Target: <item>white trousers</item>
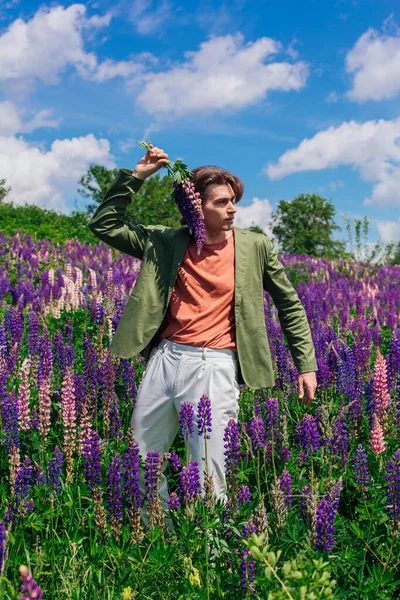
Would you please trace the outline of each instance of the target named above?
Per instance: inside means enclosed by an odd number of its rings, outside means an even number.
[[[194,436],[189,438],[189,459],[199,462],[200,480],[203,489],[205,463],[204,438],[198,434],[197,423],[197,408],[202,395],[206,394],[211,401],[212,421],[212,431],[207,441],[208,469],[213,478],[214,490],[217,498],[226,499],[224,432],[230,418],[238,419],[238,403],[240,392],[238,381],[238,365],[236,352],[229,349],[202,348],[180,344],[164,339],[151,351],[138,392],[135,406],[132,415],[131,424],[142,458],[145,459],[148,452],[156,451],[160,454],[169,451],[179,430],[179,413],[184,401],[190,402],[194,410]],[[169,496],[166,478],[162,472],[159,491],[163,507],[167,509],[167,501]],[[144,499],[144,474],[141,468],[140,481],[141,492]],[[186,457],[180,456],[183,464]]]

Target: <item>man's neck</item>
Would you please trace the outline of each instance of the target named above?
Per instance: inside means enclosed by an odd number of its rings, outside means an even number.
[[[214,244],[222,242],[229,238],[233,234],[233,230],[231,231],[222,231],[217,234],[213,235],[206,234],[205,244]]]

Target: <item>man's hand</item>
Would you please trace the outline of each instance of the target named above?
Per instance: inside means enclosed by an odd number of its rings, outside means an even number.
[[[302,399],[304,398],[303,402],[307,404],[309,408],[314,398],[315,391],[317,387],[316,375],[314,371],[311,372],[303,373],[299,375],[298,380],[299,397]],[[306,395],[304,397],[304,386],[306,390]]]

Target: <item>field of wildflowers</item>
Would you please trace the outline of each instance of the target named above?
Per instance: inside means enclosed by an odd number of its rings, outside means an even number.
[[[211,479],[199,490],[198,465],[187,460],[187,436],[200,435],[207,457],[207,434],[212,426],[212,404],[219,399],[202,397],[198,415],[186,405],[181,414],[181,432],[168,455],[151,452],[142,464],[129,424],[145,362],[140,356],[128,361],[109,354],[107,348],[140,268],[140,262],[100,244],[92,246],[73,241],[57,246],[18,235],[0,240],[0,598],[7,600],[30,598],[87,600],[260,598],[269,600],[335,598],[383,600],[400,597],[400,266],[381,267],[291,256],[281,258],[306,310],[312,330],[319,369],[317,394],[310,410],[297,398],[296,387],[297,373],[283,339],[275,307],[265,293],[265,320],[278,378],[274,389],[252,390],[242,385],[238,423],[231,420],[225,432],[228,503],[214,502]],[[171,491],[168,508],[161,507],[156,488],[163,468]],[[145,470],[146,494],[142,499],[138,487],[139,469]],[[140,517],[142,509],[149,514],[150,528],[143,528]]]

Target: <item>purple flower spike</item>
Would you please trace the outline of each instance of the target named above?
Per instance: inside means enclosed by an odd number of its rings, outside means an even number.
[[[63,455],[59,448],[56,446],[53,453],[53,458],[49,462],[47,476],[47,481],[49,485],[51,491],[59,494],[61,490],[61,484],[60,480],[61,470],[64,460]]]
[[[367,455],[362,445],[358,444],[354,458],[354,480],[356,484],[363,494],[367,489],[369,481]]]
[[[194,411],[193,407],[189,402],[185,401],[182,405],[180,412],[180,432],[183,437],[193,437],[194,431],[193,423],[194,417]]]
[[[184,467],[180,473],[180,489],[182,496],[184,504],[190,504],[194,502],[199,497],[201,493],[200,474],[199,476],[198,463],[196,462],[190,462],[187,467]]]
[[[85,479],[88,485],[90,491],[92,491],[94,487],[101,483],[100,451],[100,437],[97,431],[93,431],[88,439],[85,440],[84,449],[84,458],[83,463],[85,475]]]
[[[134,441],[129,443],[124,456],[124,470],[125,492],[125,502],[127,507],[131,508],[133,505],[136,509],[140,509],[141,503],[141,497],[139,479],[140,463],[138,442]]]
[[[171,451],[169,461],[173,472],[176,473],[182,468],[182,465],[179,456],[173,451]]]
[[[167,502],[168,508],[170,510],[178,510],[180,507],[180,501],[178,495],[177,496],[176,492],[172,492]]]
[[[249,432],[252,444],[253,452],[257,452],[259,449],[263,449],[265,446],[265,430],[264,423],[262,418],[253,418],[250,424],[249,428]]]
[[[197,421],[198,431],[200,436],[204,436],[205,439],[210,439],[210,436],[206,434],[212,432],[211,422],[212,424],[211,409],[211,402],[205,393],[201,398],[199,402],[198,408]]]
[[[228,422],[224,432],[225,464],[227,478],[234,473],[239,462],[239,452],[240,448],[239,443],[239,432],[237,422],[232,417]]]
[[[238,493],[238,497],[239,505],[243,505],[247,503],[251,502],[251,495],[249,487],[246,485],[242,485],[239,490]]]
[[[334,540],[333,535],[334,531],[334,527],[333,523],[335,514],[333,508],[326,498],[324,498],[318,503],[317,514],[317,529],[316,531],[317,535],[316,548],[321,551],[330,552],[333,550]]]
[[[392,521],[394,530],[398,529],[400,525],[400,448],[392,455],[391,460],[387,461],[386,470],[386,474],[387,490],[386,494],[387,498],[387,510],[389,517]]]
[[[22,585],[21,592],[22,590],[21,600],[44,600],[42,596],[42,591],[30,573],[27,567],[22,564],[19,569],[22,580]]]
[[[122,478],[122,461],[119,452],[116,452],[114,456],[111,456],[110,464],[108,465],[106,478],[107,486],[107,490],[106,501],[108,513],[112,522],[116,525],[122,523],[123,510],[122,509],[122,486],[121,482]]]
[[[0,577],[3,573],[4,569],[5,558],[6,542],[6,533],[4,523],[3,521],[0,521]]]
[[[285,499],[285,503],[289,509],[291,506],[293,501],[292,496],[292,482],[290,472],[285,469],[282,473],[279,479],[279,485],[284,494]]]
[[[157,471],[159,459],[159,455],[158,451],[148,452],[145,461],[145,467],[144,465],[145,473],[145,492],[146,500],[148,504],[152,504],[156,499],[158,490],[157,489]]]

